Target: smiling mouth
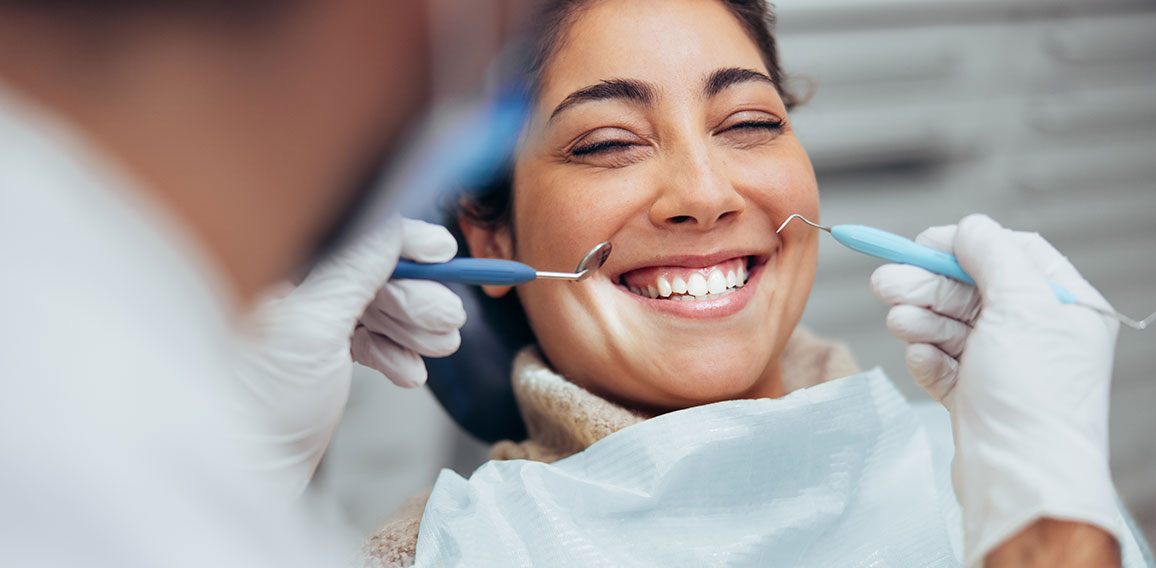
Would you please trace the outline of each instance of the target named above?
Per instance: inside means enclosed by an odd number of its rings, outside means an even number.
[[[630,292],[641,297],[659,300],[690,301],[708,301],[722,298],[742,288],[748,281],[755,258],[747,256],[729,259],[711,266],[697,267],[662,266],[641,268],[624,273],[619,278],[618,284]]]

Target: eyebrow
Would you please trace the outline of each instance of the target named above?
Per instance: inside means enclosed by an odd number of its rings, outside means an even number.
[[[549,118],[550,121],[563,111],[578,104],[605,100],[624,100],[650,106],[655,102],[657,89],[649,83],[632,79],[608,79],[596,84],[585,87],[570,94],[554,109]],[[774,86],[772,79],[765,74],[751,69],[734,67],[715,70],[707,77],[703,88],[704,94],[709,98],[736,84],[753,81],[763,82]]]
[[[581,103],[616,99],[629,101],[651,106],[656,98],[656,89],[648,83],[641,81],[629,79],[609,79],[596,84],[577,90],[566,97],[554,110],[550,116],[550,121],[565,109]]]
[[[753,81],[763,82],[774,86],[774,81],[766,74],[750,69],[733,67],[716,70],[707,77],[704,86],[704,93],[708,98],[716,95],[728,88],[737,84]]]

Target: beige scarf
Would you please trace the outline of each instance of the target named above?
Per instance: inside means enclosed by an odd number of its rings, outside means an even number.
[[[524,459],[545,462],[553,462],[581,451],[610,434],[642,421],[650,416],[621,406],[595,395],[551,370],[535,346],[524,348],[517,356],[513,364],[512,383],[519,408],[526,424],[529,437],[523,442],[501,441],[491,448],[490,457],[497,460]],[[788,392],[857,373],[861,371],[845,345],[820,338],[798,327],[784,348],[781,364],[784,390]],[[429,494],[428,490],[405,503],[367,542],[363,550],[366,567],[409,566],[413,564],[421,517]]]

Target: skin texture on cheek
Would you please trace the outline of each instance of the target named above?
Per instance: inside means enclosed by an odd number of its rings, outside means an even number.
[[[643,352],[648,346],[638,344],[628,324],[619,312],[600,309],[614,304],[613,295],[619,293],[611,288],[589,286],[589,280],[580,283],[532,282],[519,287],[519,297],[542,350],[555,369],[572,381],[600,394],[613,396],[613,389],[602,388],[601,384],[613,380],[606,376],[610,367],[646,375],[659,374],[661,369],[632,369],[625,354]],[[533,164],[526,168],[520,164],[515,173],[515,233],[522,236],[516,246],[515,261],[541,260],[554,263],[547,270],[571,270],[580,252],[589,249],[591,240],[599,237],[587,234],[582,228],[605,227],[599,234],[615,235],[629,222],[628,207],[610,200],[567,198],[566,191],[582,192],[545,168]],[[621,195],[630,195],[638,191],[628,183],[613,181],[607,191]],[[574,337],[581,337],[585,345],[579,349],[572,349]],[[549,239],[534,239],[539,235],[549,235]],[[598,358],[590,357],[587,353],[599,353]]]

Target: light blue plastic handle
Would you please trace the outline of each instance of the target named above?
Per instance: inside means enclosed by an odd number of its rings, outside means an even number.
[[[975,284],[974,280],[963,270],[954,256],[916,243],[910,239],[868,226],[846,224],[831,227],[831,233],[837,241],[851,249],[865,254],[898,263],[913,265],[970,284]],[[1075,298],[1064,288],[1048,282],[1060,303],[1069,304],[1075,303]]]
[[[494,259],[460,258],[443,263],[420,263],[404,260],[399,261],[390,279],[413,279],[430,280],[446,283],[460,283],[470,285],[516,285],[534,280],[537,276],[536,271],[530,266],[513,261]]]

